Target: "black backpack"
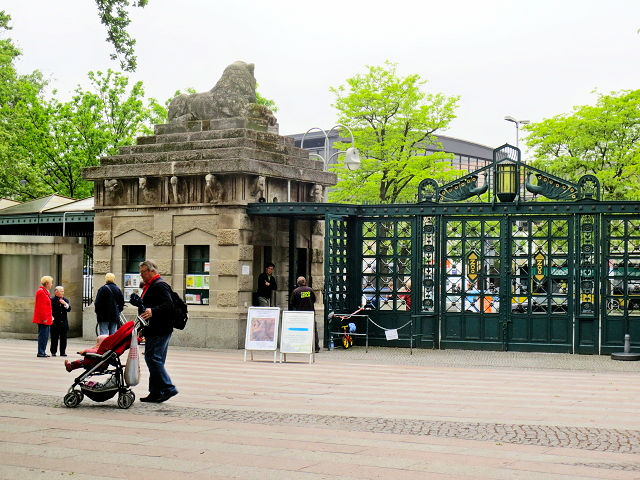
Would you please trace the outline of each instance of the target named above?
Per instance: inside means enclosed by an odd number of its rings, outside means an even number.
[[[188,320],[188,308],[186,304],[178,294],[171,290],[171,296],[173,303],[173,327],[180,330],[184,329]]]

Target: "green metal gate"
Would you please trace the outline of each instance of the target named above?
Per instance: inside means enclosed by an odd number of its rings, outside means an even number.
[[[440,308],[441,314],[441,346],[451,348],[457,347],[485,349],[552,351],[571,352],[572,340],[573,291],[572,287],[573,265],[572,259],[573,229],[570,217],[542,217],[488,216],[482,219],[466,217],[442,217],[442,256]]]
[[[416,204],[388,205],[306,204],[256,204],[251,207],[251,214],[277,214],[290,217],[306,216],[325,219],[325,312],[351,313],[365,304],[373,324],[380,326],[369,330],[371,343],[407,346],[409,332],[420,347],[590,353],[609,353],[621,350],[625,334],[630,334],[632,351],[640,351],[640,202],[601,201],[599,179],[587,174],[574,184],[521,162],[519,150],[507,144],[495,150],[493,163],[441,186],[433,178],[421,181]],[[383,329],[398,329],[409,324],[413,327],[399,332],[401,340],[386,341]],[[359,324],[358,331],[363,333],[365,325]]]
[[[401,218],[385,217],[383,218],[359,219],[357,225],[357,244],[362,245],[361,254],[361,281],[359,286],[360,304],[366,306],[373,321],[371,332],[372,343],[376,344],[376,337],[384,337],[384,329],[400,329],[399,334],[405,338],[398,343],[408,345],[406,339],[412,332],[410,323],[411,319],[412,299],[411,294],[414,259],[415,233],[415,218],[409,217]]]
[[[624,337],[624,333],[629,333],[635,346],[640,345],[640,220],[637,215],[633,216],[618,216],[603,216],[603,257],[601,275],[603,279],[601,311],[602,319],[602,334],[601,343],[603,353],[609,353],[619,351],[620,339]]]

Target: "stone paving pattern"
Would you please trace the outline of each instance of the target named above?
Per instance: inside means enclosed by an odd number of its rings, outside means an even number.
[[[241,351],[170,348],[167,366],[181,393],[163,405],[136,404],[129,410],[118,410],[114,399],[101,404],[85,399],[77,409],[65,409],[61,401],[73,378],[63,368],[61,358],[36,359],[34,341],[0,339],[0,479],[29,478],[145,478],[284,479],[426,479],[480,478],[529,479],[640,479],[640,362],[612,362],[609,357],[503,352],[440,351],[373,348],[366,354],[363,348],[320,353],[312,365],[300,361],[273,365],[270,354],[256,354],[256,361],[243,363]],[[145,395],[146,371],[144,365],[142,383],[133,389],[138,397]],[[72,339],[69,351],[75,351],[85,345]]]

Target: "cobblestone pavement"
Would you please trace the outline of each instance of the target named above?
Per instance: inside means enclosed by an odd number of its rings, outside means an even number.
[[[285,413],[246,410],[208,409],[175,406],[168,403],[163,405],[151,405],[148,410],[160,415],[178,418],[197,418],[217,421],[251,423],[267,425],[289,425],[323,427],[341,430],[410,435],[426,435],[473,440],[556,447],[563,447],[625,453],[640,453],[640,431],[582,427],[570,427],[454,422],[430,421],[411,419]],[[59,398],[46,395],[0,392],[0,403],[13,403],[47,407],[55,406],[64,407]],[[101,408],[97,405],[93,404],[94,408]],[[640,472],[640,465],[636,466]]]
[[[128,410],[118,410],[113,399],[101,404],[85,399],[77,409],[66,409],[61,401],[73,378],[63,368],[61,358],[35,359],[34,342],[0,340],[0,457],[0,479],[58,478],[59,472],[72,471],[75,478],[132,478],[160,480],[179,473],[187,478],[244,479],[431,479],[640,479],[640,362],[613,362],[607,357],[501,352],[415,351],[413,356],[405,349],[381,349],[322,352],[311,366],[303,358],[284,364],[272,364],[270,354],[258,354],[255,362],[242,362],[242,351],[219,351],[171,347],[167,366],[181,394],[162,405],[136,403]],[[104,437],[119,451],[129,451],[120,461],[128,467],[105,474],[104,460],[89,451],[105,448]],[[140,385],[134,388],[137,397],[145,395],[146,368]],[[26,452],[24,460],[11,455],[12,448]]]

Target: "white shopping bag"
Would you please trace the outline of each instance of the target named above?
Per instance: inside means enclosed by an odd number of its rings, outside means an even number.
[[[140,367],[137,336],[137,328],[133,327],[130,348],[124,374],[125,381],[128,386],[134,386],[138,384],[140,379]]]

